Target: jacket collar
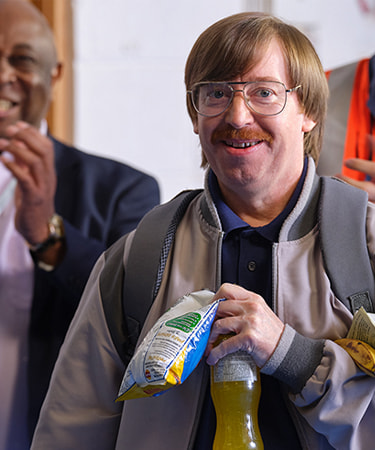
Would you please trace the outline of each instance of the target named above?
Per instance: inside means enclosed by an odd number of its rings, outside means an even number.
[[[320,177],[316,174],[315,163],[311,157],[309,157],[306,177],[298,200],[295,206],[282,225],[279,237],[279,241],[295,240],[301,238],[314,228],[317,222],[317,213],[320,191]],[[205,186],[203,194],[200,201],[200,207],[201,213],[206,222],[220,231],[223,231],[218,212],[211,195],[208,185],[209,170],[207,170],[205,177]]]

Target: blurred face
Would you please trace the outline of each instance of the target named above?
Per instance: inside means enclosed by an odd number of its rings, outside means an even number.
[[[235,92],[232,102],[228,109],[216,117],[205,117],[198,114],[197,120],[194,125],[194,131],[199,134],[202,150],[218,179],[224,197],[251,195],[269,196],[276,195],[281,190],[289,191],[295,187],[302,172],[304,156],[303,143],[304,133],[312,129],[316,124],[304,115],[295,92],[287,94],[287,102],[285,108],[280,114],[272,116],[263,116],[253,112],[246,104],[242,92]],[[270,44],[262,59],[252,70],[237,79],[224,81],[252,81],[263,80],[278,81],[284,83],[287,89],[294,88],[290,84],[283,53],[280,44],[274,39]]]
[[[47,112],[51,98],[53,85],[60,74],[60,68],[56,65],[54,53],[50,35],[38,16],[29,6],[17,1],[0,2],[0,137],[4,137],[5,127],[19,120],[25,121],[36,127],[40,127],[40,122]]]

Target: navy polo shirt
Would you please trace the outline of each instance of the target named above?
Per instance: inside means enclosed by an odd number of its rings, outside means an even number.
[[[222,282],[228,282],[237,284],[262,296],[272,309],[272,249],[273,243],[278,241],[281,226],[296,204],[305,179],[307,168],[307,158],[305,158],[303,173],[295,190],[285,209],[270,223],[261,227],[251,227],[232,211],[224,201],[215,175],[212,171],[209,173],[208,186],[219,215],[224,233],[222,249]],[[281,395],[279,383],[275,378],[261,374],[262,390],[259,412],[259,423],[261,432],[266,449],[292,448],[297,449],[301,448],[295,429]],[[215,414],[209,390],[207,389],[194,449],[199,450],[211,449],[216,426]]]

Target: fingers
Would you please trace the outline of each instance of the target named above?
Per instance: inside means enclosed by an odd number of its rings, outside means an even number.
[[[366,174],[367,175],[372,178],[375,178],[375,162],[373,161],[366,160],[357,158],[352,158],[354,159],[349,159],[344,162],[345,166],[353,170],[356,170]]]
[[[346,182],[351,185],[360,189],[363,190],[368,193],[368,200],[371,202],[375,202],[375,182],[371,181],[358,181],[342,175],[337,175],[337,179],[338,178]]]
[[[228,283],[223,283],[215,295],[213,301],[221,298],[230,299],[244,299],[248,298],[249,292],[249,291],[237,285]]]
[[[215,299],[226,298],[219,305],[206,350],[207,363],[211,365],[215,364],[221,358],[227,354],[240,350],[246,351],[252,355],[256,364],[260,367],[264,365],[273,352],[279,340],[284,328],[284,325],[268,306],[262,297],[239,286],[228,284],[223,284],[215,296]],[[228,339],[216,345],[219,335],[231,335]]]
[[[361,172],[365,174],[368,180],[364,181],[359,181],[340,174],[334,175],[338,178],[344,181],[353,186],[363,190],[368,193],[368,197],[370,202],[375,202],[375,161],[371,161],[357,158],[352,158],[354,159],[349,159],[344,162],[345,166],[353,170]]]
[[[0,139],[1,143],[1,150],[5,150],[13,155],[15,159],[17,159],[28,165],[32,165],[33,161],[40,159],[46,161],[47,163],[53,161],[53,157],[52,144],[49,138],[43,135],[35,128],[24,122],[18,122],[14,125],[12,125],[7,128],[6,133],[9,139]]]
[[[41,242],[48,234],[47,222],[54,212],[54,198],[57,184],[54,161],[54,150],[52,141],[46,136],[42,135],[37,129],[23,122],[19,122],[6,128],[6,138],[0,139],[0,151],[4,151],[0,158],[3,163],[18,181],[15,196],[16,211],[15,224],[17,230],[29,243]]]
[[[38,130],[24,122],[17,122],[17,124],[8,127],[6,133],[9,139],[0,139],[0,150],[6,151],[9,155],[2,155],[1,160],[5,166],[9,169],[21,184],[21,189],[31,189],[33,184],[37,187],[47,186],[46,188],[54,190],[55,179],[54,174],[54,156],[53,145],[49,138],[42,135]]]

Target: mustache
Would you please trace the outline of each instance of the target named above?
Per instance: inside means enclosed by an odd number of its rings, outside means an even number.
[[[270,133],[261,130],[257,131],[244,128],[240,129],[236,129],[229,125],[225,125],[215,129],[212,135],[211,140],[212,143],[216,143],[220,141],[231,140],[240,140],[265,141],[272,144],[273,138]]]

